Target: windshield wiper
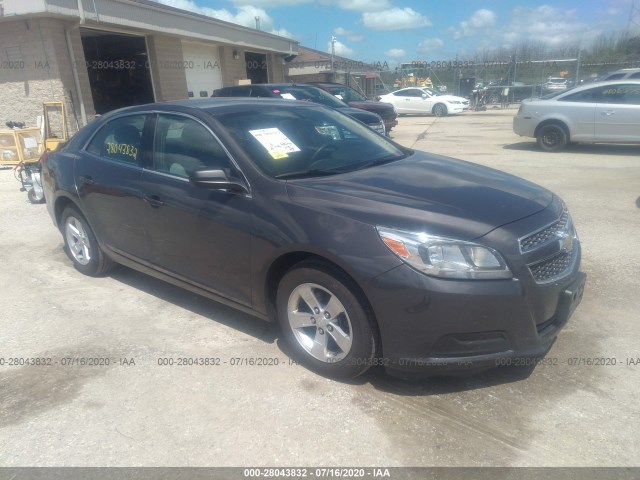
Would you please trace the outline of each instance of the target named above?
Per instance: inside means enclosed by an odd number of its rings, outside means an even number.
[[[277,175],[273,178],[280,179],[289,179],[309,177],[334,175],[342,172],[337,170],[319,169],[312,169],[310,170],[305,170],[290,172],[285,173]]]
[[[406,155],[402,155],[398,156],[391,156],[369,161],[361,163],[354,168],[349,171],[352,171],[360,170],[364,169],[389,163],[406,158]]]

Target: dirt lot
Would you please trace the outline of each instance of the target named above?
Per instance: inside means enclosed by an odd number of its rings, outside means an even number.
[[[640,321],[640,146],[574,146],[560,154],[540,154],[532,140],[516,137],[510,126],[515,110],[495,110],[445,118],[403,117],[391,136],[404,145],[501,169],[544,185],[563,197],[571,210],[583,244],[583,269],[589,277],[583,302],[548,355],[549,362],[534,369],[501,368],[472,378],[442,378],[414,383],[395,380],[376,370],[350,384],[331,381],[290,363],[275,328],[256,319],[122,267],[105,278],[91,279],[76,272],[62,250],[62,239],[50,221],[44,205],[29,205],[10,169],[0,170],[0,358],[0,466],[211,466],[286,465],[325,466],[632,466],[640,459]],[[160,366],[159,362],[193,357],[218,358],[227,363],[216,366]],[[52,358],[52,366],[8,366],[11,358]],[[108,359],[109,366],[68,365],[68,358]],[[231,365],[248,357],[272,358],[272,366]]]

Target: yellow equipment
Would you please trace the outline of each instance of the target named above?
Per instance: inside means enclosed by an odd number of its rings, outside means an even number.
[[[34,162],[38,160],[42,152],[42,144],[40,130],[39,128],[23,128],[19,129],[6,129],[0,130],[0,165],[15,165],[24,162]]]
[[[60,143],[67,141],[68,131],[67,133],[66,114],[63,102],[45,102],[43,104],[44,118],[45,150],[55,150]]]

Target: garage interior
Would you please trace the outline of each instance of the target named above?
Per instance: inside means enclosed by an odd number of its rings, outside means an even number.
[[[261,84],[268,83],[268,77],[267,58],[266,54],[255,53],[251,52],[245,52],[246,71],[247,79],[250,79],[252,84]]]
[[[81,28],[81,36],[91,90],[96,113],[102,114],[115,109],[127,106],[154,102],[153,88],[148,61],[146,41],[144,36],[129,35],[86,28]]]

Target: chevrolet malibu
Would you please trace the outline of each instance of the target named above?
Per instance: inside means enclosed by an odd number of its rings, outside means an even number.
[[[572,89],[550,94],[539,99],[531,99],[523,100],[513,122],[513,130],[517,135],[536,138],[539,148],[544,151],[559,151],[571,142],[594,143],[640,143],[640,80],[621,80],[617,81],[589,84]]]
[[[339,112],[307,102],[260,99],[213,99],[195,103],[185,102],[143,105],[110,112],[79,131],[63,149],[51,153],[42,169],[47,207],[64,240],[66,250],[76,269],[90,276],[105,274],[116,262],[277,323],[298,360],[319,373],[344,378],[357,376],[375,364],[398,376],[448,373],[462,369],[476,370],[544,355],[581,300],[586,275],[579,271],[581,247],[570,214],[561,199],[545,189],[521,179],[474,164],[404,148]]]

